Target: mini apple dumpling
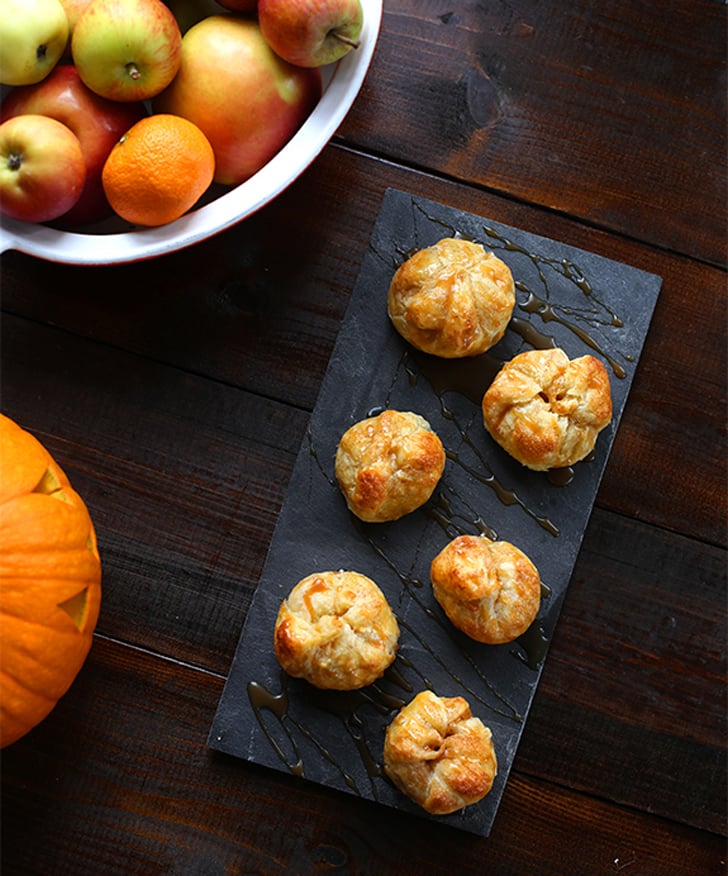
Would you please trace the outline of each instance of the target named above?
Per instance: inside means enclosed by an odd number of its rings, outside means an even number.
[[[384,594],[372,580],[358,572],[341,570],[314,573],[298,582],[280,606],[274,630],[274,650],[280,665],[290,676],[303,678],[317,688],[334,690],[354,690],[370,684],[380,677],[395,659],[399,636],[398,624]]]
[[[468,702],[462,697],[440,697],[428,689],[419,693],[400,710],[386,730],[383,754],[385,772],[397,788],[431,815],[446,815],[478,802],[490,792],[497,772],[497,761],[490,729],[478,718],[473,716]]]
[[[515,287],[510,268],[500,259],[479,244],[459,238],[444,238],[432,246],[417,251],[398,268],[391,281],[388,294],[388,314],[393,325],[402,337],[418,350],[444,358],[461,358],[479,355],[492,347],[503,337],[515,306]]]
[[[610,423],[612,415],[611,391],[608,373],[600,360],[588,355],[571,360],[561,348],[527,351],[516,356],[502,367],[483,396],[482,407],[484,425],[496,442],[514,458],[527,468],[544,471],[570,466],[588,456],[594,448],[598,434]]]
[[[378,415],[363,420],[350,427],[340,439],[335,459],[335,474],[347,504],[352,513],[365,522],[383,522],[396,520],[424,505],[430,498],[443,473],[445,464],[445,452],[440,439],[423,417],[411,412],[386,410]]]
[[[541,598],[541,583],[539,573],[531,561],[520,549],[506,541],[492,541],[483,536],[462,535],[452,540],[431,562],[430,576],[434,596],[453,625],[474,640],[488,644],[501,644],[515,640],[529,628],[537,616]]]

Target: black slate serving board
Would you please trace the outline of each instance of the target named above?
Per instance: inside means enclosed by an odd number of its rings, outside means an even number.
[[[661,286],[661,278],[603,257],[397,190],[387,190],[292,478],[257,591],[251,606],[207,741],[211,748],[398,809],[433,819],[394,787],[380,771],[384,730],[400,706],[426,687],[443,696],[463,695],[493,734],[499,769],[492,791],[482,802],[437,820],[485,837],[490,832],[531,704],[591,510],[628,395]],[[599,436],[593,456],[570,469],[550,474],[529,471],[511,459],[490,439],[481,422],[480,399],[499,366],[524,349],[560,345],[572,358],[588,353],[602,358],[611,376],[614,421]],[[408,255],[449,235],[479,241],[510,265],[517,288],[517,304],[506,335],[496,347],[477,359],[449,362],[418,354],[393,330],[385,309],[390,276]],[[359,692],[322,692],[281,672],[272,649],[273,628],[280,603],[299,580],[312,572],[351,568],[372,577],[386,594],[402,629],[397,660],[379,682]],[[361,524],[349,512],[334,480],[333,461],[339,438],[351,424],[386,407],[415,411],[426,418],[442,440],[448,456],[444,476],[428,505],[403,519],[389,524]],[[429,563],[448,541],[463,532],[511,541],[527,553],[540,571],[544,591],[539,616],[525,636],[508,645],[488,646],[471,641],[451,626],[430,593]]]

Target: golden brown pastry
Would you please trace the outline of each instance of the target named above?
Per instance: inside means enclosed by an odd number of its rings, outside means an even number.
[[[385,773],[399,789],[429,813],[437,815],[449,814],[481,800],[490,792],[497,770],[497,762],[490,729],[472,714],[468,702],[462,697],[443,698],[427,690],[417,694],[409,704],[405,705],[387,728],[383,756]]]
[[[610,383],[606,369],[600,360],[588,355],[570,361],[564,350],[556,348],[523,352],[503,366],[484,395],[482,402],[484,424],[489,433],[511,456],[530,469],[545,470],[569,466],[585,458],[594,448],[598,433],[611,422],[612,408]]]
[[[432,561],[430,573],[434,596],[453,625],[473,639],[488,644],[500,644],[514,640],[528,629],[536,617],[540,606],[541,584],[539,573],[533,563],[520,549],[506,541],[492,541],[482,536],[463,535],[452,540]]]
[[[347,430],[340,440],[335,459],[335,475],[349,508],[361,520],[368,522],[384,522],[398,519],[420,507],[428,501],[443,473],[445,462],[445,453],[441,441],[424,418],[414,413],[385,410],[379,415],[360,421]]]
[[[416,252],[397,269],[390,283],[388,298],[388,314],[395,328],[408,342],[421,351],[445,358],[458,358],[478,355],[489,349],[501,339],[511,318],[515,302],[514,281],[509,267],[493,254],[485,251],[482,245],[456,238],[444,238],[434,245]]]
[[[382,675],[395,658],[399,634],[398,624],[382,591],[370,578],[353,571],[328,571],[309,575],[296,584],[279,609],[274,632],[274,648],[277,659],[285,671],[295,677],[303,678],[319,689],[354,690],[370,684]]]

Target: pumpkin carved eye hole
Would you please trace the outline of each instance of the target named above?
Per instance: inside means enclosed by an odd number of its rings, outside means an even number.
[[[58,604],[58,608],[62,609],[71,619],[79,630],[82,628],[86,615],[88,588],[84,588],[83,590],[66,600]]]
[[[60,482],[52,470],[49,467],[44,473],[39,482],[32,492],[43,494],[67,502],[68,500]]]

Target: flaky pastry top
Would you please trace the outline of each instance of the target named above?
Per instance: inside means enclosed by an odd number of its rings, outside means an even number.
[[[468,702],[462,697],[440,697],[430,690],[424,690],[403,707],[386,729],[383,757],[385,773],[399,789],[430,814],[446,815],[478,802],[490,792],[497,772],[497,761],[490,731],[479,718],[473,716]]]
[[[417,251],[398,268],[391,280],[388,295],[388,314],[396,330],[414,347],[424,352],[446,358],[460,358],[481,354],[497,343],[502,337],[511,318],[515,302],[514,281],[510,270],[506,264],[479,244],[458,238],[444,238],[432,246]]]
[[[440,439],[424,418],[415,413],[386,410],[378,415],[358,422],[346,431],[340,440],[335,459],[335,474],[349,509],[362,520],[368,522],[384,522],[398,519],[420,507],[428,501],[441,477],[445,466],[445,452]]]
[[[488,644],[500,644],[512,641],[524,633],[536,618],[541,602],[541,583],[538,571],[527,555],[514,545],[506,541],[492,541],[482,536],[462,535],[449,542],[431,563],[430,576],[434,595],[452,624],[473,639]]]
[[[274,630],[274,650],[280,665],[291,676],[305,679],[320,689],[353,690],[370,684],[382,675],[395,659],[399,635],[398,624],[385,596],[375,582],[359,572],[341,570],[314,573],[298,582],[280,606]]]
[[[559,348],[523,352],[505,364],[498,373],[485,393],[482,402],[484,424],[491,436],[514,458],[528,468],[542,471],[570,466],[588,456],[594,448],[598,433],[610,423],[612,415],[611,389],[608,374],[602,362],[589,355],[570,360],[565,352]]]

